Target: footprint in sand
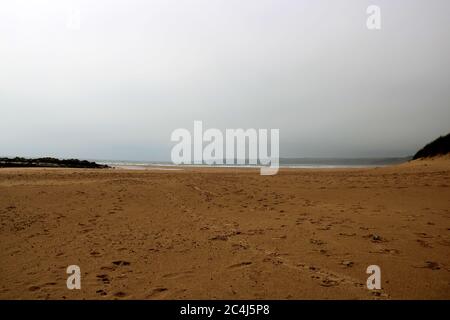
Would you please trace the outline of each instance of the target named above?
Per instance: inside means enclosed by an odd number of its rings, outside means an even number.
[[[97,275],[97,278],[105,284],[109,284],[110,282],[109,276],[106,274],[99,274],[101,275]]]
[[[121,260],[116,260],[118,261],[114,261],[111,263],[117,266],[129,266],[130,264],[130,262]]]
[[[427,248],[432,248],[432,246],[427,242],[421,239],[418,239],[416,240],[422,247]]]
[[[168,288],[164,287],[157,287],[152,289],[149,295],[147,295],[147,298],[161,298],[162,295],[165,295],[166,292],[167,294]]]
[[[193,271],[183,271],[185,272],[172,273],[166,274],[162,276],[163,278],[170,279],[176,279],[192,275],[193,273]]]
[[[113,294],[114,297],[122,298],[127,296],[128,295],[124,292],[120,291]]]
[[[425,268],[433,270],[440,270],[441,268],[439,264],[439,263],[431,261],[426,261],[424,265],[420,266],[414,266],[417,268]]]
[[[53,286],[58,284],[55,282],[48,282],[43,285],[45,286]]]
[[[107,295],[107,292],[101,289],[99,290],[97,290],[96,293],[103,296]]]
[[[245,267],[252,264],[253,263],[249,261],[245,261],[243,262],[231,265],[226,268],[230,269],[233,269]]]
[[[321,281],[320,285],[324,287],[329,287],[338,286],[339,284],[339,282],[335,280],[327,278]]]
[[[319,245],[320,246],[326,244],[326,242],[319,239],[310,239],[310,243],[315,245]]]
[[[30,286],[28,289],[28,290],[33,292],[36,291],[40,290],[42,288],[38,286]]]

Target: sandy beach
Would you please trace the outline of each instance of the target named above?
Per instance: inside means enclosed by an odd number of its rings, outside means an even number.
[[[257,169],[206,168],[171,171],[160,170],[76,169],[0,169],[0,299],[440,299],[450,299],[450,158],[432,159],[381,168],[336,169],[282,169],[277,176],[260,176]],[[81,267],[81,290],[68,290],[66,286],[66,267],[74,264]],[[382,290],[370,291],[366,287],[368,265],[380,265]]]

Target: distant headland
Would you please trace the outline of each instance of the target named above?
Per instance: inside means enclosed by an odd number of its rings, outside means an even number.
[[[438,156],[442,156],[450,153],[450,133],[444,136],[441,136],[428,144],[421,149],[413,156],[413,160],[424,158],[428,158]]]

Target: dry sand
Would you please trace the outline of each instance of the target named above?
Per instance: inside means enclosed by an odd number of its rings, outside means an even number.
[[[180,171],[92,170],[50,169],[0,169],[0,298],[7,299],[211,299],[450,299],[450,159],[440,159],[431,161],[418,161],[393,167],[361,169],[285,169],[275,176],[260,176],[257,169],[188,169]],[[373,292],[366,288],[366,267],[373,264],[381,266],[382,291]],[[66,267],[73,264],[79,265],[82,271],[81,290],[67,290],[66,285]]]

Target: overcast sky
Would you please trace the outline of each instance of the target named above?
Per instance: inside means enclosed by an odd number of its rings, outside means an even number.
[[[47,156],[126,160],[169,160],[171,147],[170,134],[175,128],[193,129],[193,120],[202,120],[206,128],[279,128],[281,157],[345,157],[400,156],[412,154],[424,144],[450,130],[450,1],[446,0],[353,0],[305,1],[295,0],[158,0],[34,1],[25,0],[0,2],[0,155]],[[381,7],[381,30],[368,30],[366,9],[371,3]]]

